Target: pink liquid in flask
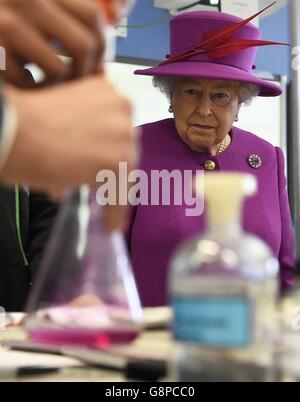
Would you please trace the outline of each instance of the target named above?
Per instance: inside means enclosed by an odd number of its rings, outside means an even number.
[[[36,342],[41,343],[57,345],[57,346],[70,345],[87,346],[97,348],[103,348],[121,344],[125,344],[134,340],[138,336],[139,330],[121,330],[103,329],[99,330],[81,329],[73,329],[68,329],[59,330],[49,329],[41,329],[31,330],[29,333],[31,339]]]

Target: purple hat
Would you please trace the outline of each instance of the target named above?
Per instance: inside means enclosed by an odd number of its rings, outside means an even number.
[[[258,46],[275,45],[286,45],[288,44],[260,40],[262,32],[249,22],[267,9],[265,9],[246,20],[221,12],[192,12],[181,14],[172,19],[170,23],[171,36],[170,53],[166,60],[156,67],[134,71],[138,75],[163,76],[190,77],[194,78],[232,80],[255,84],[260,87],[259,96],[278,96],[283,92],[278,85],[264,81],[251,73],[251,69],[255,69],[254,62]]]

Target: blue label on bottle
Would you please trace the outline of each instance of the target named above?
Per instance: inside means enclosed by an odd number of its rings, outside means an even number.
[[[210,347],[227,348],[235,348],[246,347],[251,343],[252,337],[252,307],[249,300],[241,298],[175,298],[173,301],[174,315],[174,331],[175,337],[178,341],[198,343],[204,346]]]

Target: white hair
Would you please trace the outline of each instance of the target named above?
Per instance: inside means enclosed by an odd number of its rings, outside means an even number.
[[[161,92],[165,94],[171,104],[172,95],[176,84],[181,78],[180,77],[164,76],[156,76],[152,78],[154,87],[158,88]],[[259,85],[249,83],[236,81],[231,82],[239,82],[239,104],[250,105],[252,101],[259,94],[260,90]]]

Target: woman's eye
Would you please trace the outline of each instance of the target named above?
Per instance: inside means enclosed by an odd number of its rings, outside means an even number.
[[[196,96],[199,95],[199,91],[198,91],[194,89],[188,89],[184,91],[186,92],[185,93],[192,96]]]
[[[220,92],[221,93],[218,93],[214,94],[214,96],[216,99],[225,100],[229,98],[228,94]]]

